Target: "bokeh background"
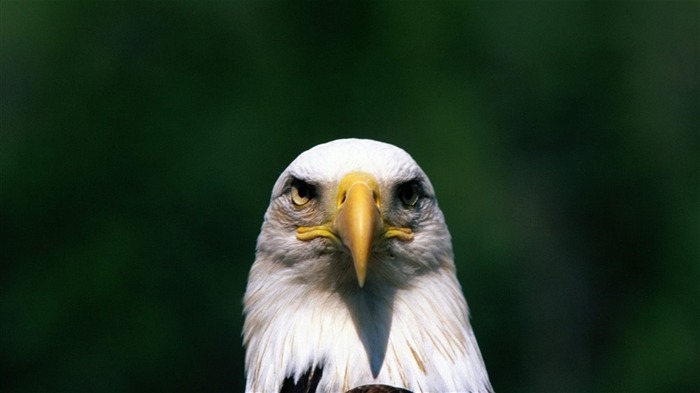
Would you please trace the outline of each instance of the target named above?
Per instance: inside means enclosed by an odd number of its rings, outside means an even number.
[[[694,1],[592,2],[253,2],[245,1],[167,2],[1,1],[1,146],[0,389],[4,392],[156,392],[240,392],[244,385],[241,302],[259,228],[275,178],[297,154],[317,144],[341,137],[367,137],[393,143],[409,151],[432,179],[453,236],[459,276],[472,311],[474,327],[495,388],[500,392],[643,392],[700,391],[700,298],[699,139],[700,3]]]

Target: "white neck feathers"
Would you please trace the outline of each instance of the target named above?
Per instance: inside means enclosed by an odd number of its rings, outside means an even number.
[[[492,391],[477,343],[468,320],[467,306],[453,271],[444,269],[415,278],[412,286],[400,289],[367,286],[344,291],[322,291],[313,286],[267,277],[253,267],[245,300],[244,342],[247,348],[246,358],[247,392],[278,392],[285,377],[292,376],[296,379],[313,367],[323,366],[323,373],[318,390],[324,392],[342,392],[363,384],[378,383],[407,388],[412,391],[471,392]]]

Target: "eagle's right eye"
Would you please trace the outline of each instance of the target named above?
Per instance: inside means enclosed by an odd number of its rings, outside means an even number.
[[[291,201],[295,206],[300,207],[306,205],[315,195],[315,191],[313,186],[301,180],[295,179],[291,185]]]

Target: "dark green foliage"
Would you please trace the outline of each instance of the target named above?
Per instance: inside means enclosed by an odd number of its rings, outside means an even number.
[[[700,391],[699,137],[700,5],[693,1],[651,2],[227,2],[3,1],[0,5],[1,42],[0,241],[0,391],[46,391],[235,391],[243,390],[242,299],[256,238],[275,178],[298,153],[316,144],[341,137],[367,137],[393,143],[409,151],[431,177],[454,238],[459,275],[472,310],[474,327],[495,388],[500,391]]]

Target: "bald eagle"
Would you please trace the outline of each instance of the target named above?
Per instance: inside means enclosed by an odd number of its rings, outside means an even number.
[[[467,305],[456,276],[450,236],[429,179],[407,152],[392,145],[371,140],[343,139],[319,145],[301,154],[283,172],[275,184],[259,237],[244,299],[243,341],[246,348],[246,392],[341,392],[353,389],[358,392],[373,392],[372,385],[383,385],[380,391],[451,392],[491,392],[492,388],[469,320]]]

